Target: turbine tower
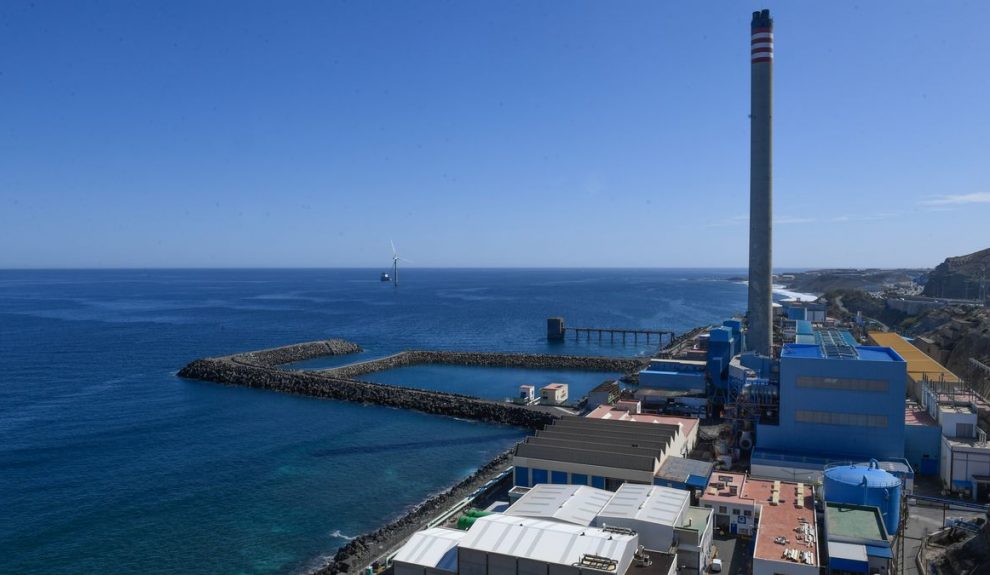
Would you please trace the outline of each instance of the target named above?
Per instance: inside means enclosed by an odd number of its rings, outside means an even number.
[[[399,284],[399,280],[398,269],[397,265],[400,260],[407,263],[412,263],[411,261],[400,257],[399,256],[393,241],[391,239],[390,242],[393,254],[393,274],[392,279],[394,287],[397,287]]]
[[[749,333],[746,338],[750,348],[761,355],[770,356],[772,349],[772,146],[773,60],[773,21],[768,10],[753,12],[751,26],[751,150],[750,191],[748,314]]]

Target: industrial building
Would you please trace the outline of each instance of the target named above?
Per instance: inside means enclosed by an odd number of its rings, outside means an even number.
[[[466,531],[444,528],[431,528],[415,533],[393,558],[394,575],[450,575],[457,573],[458,567],[457,555],[458,551],[458,546],[467,534]]]
[[[612,498],[613,492],[582,485],[569,485],[537,484],[504,511],[505,515],[557,521],[583,526],[589,526],[595,523],[596,517]]]
[[[760,505],[759,522],[755,539],[753,558],[753,575],[818,575],[821,563],[819,535],[817,529],[813,490],[811,486],[800,483],[787,483],[773,482],[769,501],[765,501]]]
[[[621,393],[621,389],[618,381],[612,380],[607,380],[598,385],[589,392],[587,398],[587,408],[592,409],[604,405],[610,405],[619,400]]]
[[[508,516],[563,523],[571,525],[634,532],[638,535],[638,544],[648,550],[676,555],[680,573],[700,573],[706,569],[710,558],[713,530],[712,513],[708,510],[690,506],[690,494],[686,491],[664,487],[626,483],[620,486],[614,493],[585,486],[540,484],[535,486],[503,512]]]
[[[869,460],[873,458],[902,460],[904,456],[905,422],[906,363],[894,350],[884,347],[857,346],[848,332],[822,328],[816,332],[817,344],[788,344],[782,347],[780,358],[779,411],[777,424],[761,423],[757,428],[756,446],[751,461],[754,475],[786,478],[789,469],[819,468],[816,459],[827,461]]]
[[[707,487],[699,499],[700,505],[713,511],[715,526],[729,533],[750,536],[754,534],[756,520],[760,512],[759,505],[770,497],[773,483],[767,481],[751,480],[744,474],[738,473],[716,472],[710,479]]]
[[[514,486],[530,486],[542,483],[587,485],[613,491],[625,482],[652,484],[662,462],[669,454],[684,455],[687,447],[685,436],[680,425],[663,423],[647,424],[628,421],[617,421],[571,416],[564,416],[516,446],[513,454]]]
[[[655,477],[654,481],[655,485],[681,489],[694,494],[703,490],[707,487],[714,468],[714,462],[704,461],[674,456],[670,456],[665,459]]]
[[[890,346],[906,359],[909,392],[918,402],[909,402],[906,414],[905,455],[925,475],[939,475],[945,488],[980,501],[990,501],[990,447],[985,430],[979,426],[980,413],[990,414],[990,404],[953,373],[896,333],[869,332],[870,340]]]
[[[920,402],[922,398],[922,382],[930,381],[956,385],[961,384],[961,380],[953,373],[896,333],[882,332],[868,332],[868,339],[872,344],[892,348],[907,362],[908,393],[915,400]]]
[[[603,529],[500,514],[495,514],[477,519],[459,544],[457,554],[459,575],[501,575],[563,573],[578,575],[600,575],[604,572],[609,573],[624,574],[631,565],[638,550],[638,535],[624,530]]]
[[[646,369],[639,372],[639,384],[643,387],[653,387],[671,390],[692,391],[704,392],[706,388],[706,375],[707,361],[680,359],[665,359],[653,358]]]
[[[677,425],[680,430],[679,438],[675,438],[672,448],[668,453],[672,456],[685,456],[693,450],[697,443],[699,427],[699,422],[698,418],[671,416],[643,413],[640,401],[621,400],[614,406],[600,406],[588,413],[585,417],[604,420],[633,422],[649,424]]]
[[[864,573],[886,575],[890,573],[893,556],[889,536],[886,530],[878,508],[871,506],[826,502],[825,509],[825,531],[829,556],[828,571],[834,575],[845,575],[849,573]]]

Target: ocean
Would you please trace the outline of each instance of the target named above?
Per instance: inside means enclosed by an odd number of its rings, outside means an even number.
[[[450,486],[525,436],[517,429],[407,412],[178,379],[174,373],[192,359],[337,336],[360,344],[367,351],[348,357],[317,360],[306,365],[337,365],[411,349],[433,349],[609,355],[649,355],[656,343],[546,342],[546,317],[561,315],[571,325],[659,328],[681,331],[729,317],[745,308],[746,286],[724,280],[742,270],[428,270],[408,268],[398,289],[378,281],[379,270],[158,270],[0,271],[0,518],[0,571],[7,573],[221,573],[240,574],[301,573],[318,566],[350,537],[377,527],[436,492]],[[380,381],[501,398],[523,383],[570,380],[576,394],[600,381],[605,375],[443,367],[403,369],[374,375]]]

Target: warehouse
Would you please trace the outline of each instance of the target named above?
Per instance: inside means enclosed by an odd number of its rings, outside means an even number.
[[[581,485],[567,485],[537,484],[503,512],[507,515],[557,521],[583,526],[588,526],[593,524],[597,515],[613,496],[612,492]]]
[[[513,456],[514,486],[530,486],[543,483],[588,485],[613,491],[625,482],[652,484],[661,464],[675,445],[684,443],[679,425],[657,424],[645,424],[622,421],[599,420],[566,415],[516,446]]]
[[[459,575],[504,575],[557,573],[599,575],[604,573],[624,574],[633,562],[638,545],[638,535],[622,530],[603,529],[521,517],[496,514],[477,519],[460,543],[457,554]]]
[[[394,575],[449,575],[457,572],[457,550],[459,544],[468,533],[464,531],[444,528],[432,528],[415,533],[399,551],[393,559]]]
[[[625,484],[618,489],[597,516],[596,525],[601,526],[617,526],[632,529],[640,534],[640,544],[649,549],[667,551],[674,543],[674,528],[689,505],[689,492],[669,488],[644,485]]]

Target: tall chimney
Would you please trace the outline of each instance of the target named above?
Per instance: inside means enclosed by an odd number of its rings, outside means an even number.
[[[749,330],[747,341],[751,349],[762,355],[769,356],[772,348],[772,135],[773,21],[767,9],[753,13],[751,28],[751,146],[749,268],[748,305]]]

